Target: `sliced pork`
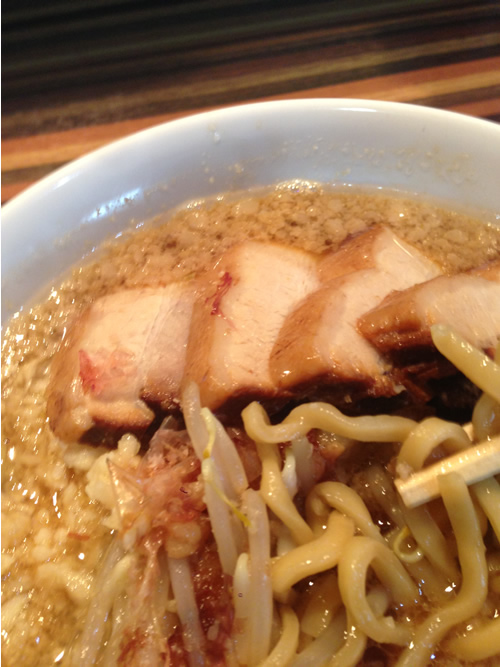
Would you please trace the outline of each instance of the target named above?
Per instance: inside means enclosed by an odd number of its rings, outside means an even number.
[[[401,378],[392,368],[401,364],[389,352],[413,345],[430,345],[429,326],[439,320],[453,325],[467,338],[487,349],[495,344],[500,326],[500,262],[461,276],[445,277],[432,261],[384,227],[376,227],[348,240],[337,252],[320,256],[280,244],[249,241],[230,247],[211,270],[195,281],[176,282],[165,287],[130,290],[106,296],[93,303],[73,326],[53,363],[48,396],[48,414],[53,431],[63,440],[74,441],[95,427],[118,431],[147,429],[158,410],[177,409],[182,389],[191,380],[199,386],[202,405],[220,411],[242,405],[253,399],[269,399],[280,404],[293,397],[316,394],[319,387],[332,400],[341,395],[346,401],[366,396],[391,396],[401,391]]]
[[[446,324],[452,327],[471,343],[486,350],[494,348],[500,336],[500,261],[467,273],[450,276],[439,276],[430,281],[390,295],[378,306],[360,318],[357,329],[374,345],[384,353],[432,345],[430,327],[436,323]]]
[[[280,330],[286,318],[302,300],[319,287],[318,257],[298,249],[276,244],[249,241],[235,246],[225,253],[207,279],[204,294],[195,305],[187,355],[186,382],[192,380],[199,385],[202,404],[216,410],[229,401],[239,397],[252,398],[275,397],[276,385],[270,373],[269,364],[270,355]]]
[[[422,275],[426,275],[425,280],[438,275],[440,271],[436,264],[430,260],[413,246],[404,241],[389,229],[381,225],[377,225],[367,230],[347,238],[337,251],[328,253],[324,256],[320,265],[320,275],[323,282],[327,282],[340,276],[366,269],[376,269],[397,276],[401,273],[405,273],[408,286],[422,281]]]
[[[324,258],[320,270],[324,283],[316,292],[307,298],[287,317],[272,352],[270,365],[273,378],[281,390],[320,385],[336,385],[339,390],[376,396],[394,394],[396,390],[391,378],[386,374],[387,366],[378,352],[356,331],[356,323],[360,316],[370,310],[394,289],[400,289],[429,279],[441,273],[439,267],[417,250],[399,239],[387,229],[377,228],[349,240],[339,251]]]
[[[191,282],[177,282],[162,288],[129,290],[105,296],[91,305],[73,325],[63,346],[53,361],[48,396],[48,415],[52,429],[60,438],[67,441],[78,440],[86,432],[96,426],[119,430],[143,430],[152,422],[155,415],[147,403],[159,404],[162,408],[167,408],[178,401],[185,360],[185,354],[195,290]]]

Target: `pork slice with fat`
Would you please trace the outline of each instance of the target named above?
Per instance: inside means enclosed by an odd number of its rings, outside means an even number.
[[[374,307],[390,292],[430,278],[440,273],[440,269],[424,255],[399,239],[391,231],[377,227],[349,240],[337,252],[325,257],[320,268],[324,282],[318,290],[306,298],[286,319],[271,356],[271,370],[275,381],[281,389],[303,388],[328,385],[366,395],[392,395],[396,390],[392,381],[386,373],[388,367],[381,356],[356,330],[356,323],[361,315]]]
[[[151,332],[149,342],[143,358],[145,378],[141,396],[146,402],[160,405],[165,410],[179,405],[180,389],[185,369],[186,352],[194,303],[197,295],[196,282],[190,281],[172,283],[164,289],[160,311]]]
[[[187,353],[185,382],[194,381],[199,385],[202,404],[212,409],[220,408],[229,401],[245,398],[274,397],[277,389],[269,370],[270,354],[284,320],[300,301],[319,286],[317,270],[318,257],[298,249],[277,244],[248,241],[234,246],[225,253],[207,278],[203,295],[195,305]]]
[[[174,283],[165,287],[128,290],[108,295],[96,300],[71,327],[61,348],[53,360],[48,395],[48,415],[51,427],[57,436],[66,441],[77,440],[95,426],[118,430],[143,430],[152,422],[155,415],[147,403],[157,403],[165,406],[178,400],[194,291],[191,283]]]
[[[394,232],[382,225],[376,225],[367,230],[348,237],[337,251],[327,253],[323,258],[319,268],[322,281],[326,282],[342,275],[365,269],[378,269],[394,275],[405,272],[408,285],[422,281],[423,274],[425,280],[440,274],[440,269],[436,264],[416,248],[399,237]]]
[[[449,276],[440,276],[424,283],[390,295],[378,306],[360,318],[358,325],[359,332],[380,350],[387,353],[418,347],[432,346],[430,328],[434,323],[446,324],[453,328],[472,344],[486,350],[492,350],[500,336],[500,260],[470,272]]]

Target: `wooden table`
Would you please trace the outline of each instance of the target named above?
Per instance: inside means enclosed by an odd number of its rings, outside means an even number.
[[[55,169],[91,150],[144,128],[207,109],[265,99],[288,99],[312,97],[348,97],[400,101],[453,110],[500,122],[500,2],[415,0],[411,4],[395,0],[346,2],[289,0],[287,4],[263,0],[187,0],[180,2],[102,0],[92,5],[83,0],[62,1],[23,10],[24,1],[3,16],[2,203]]]

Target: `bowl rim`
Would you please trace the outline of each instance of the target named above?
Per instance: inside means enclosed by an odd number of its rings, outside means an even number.
[[[414,167],[428,184],[430,196],[441,197],[441,182],[444,187],[442,201],[451,201],[469,189],[472,206],[491,212],[500,223],[500,203],[496,188],[500,156],[500,124],[450,111],[413,104],[357,98],[308,98],[247,103],[214,109],[161,123],[111,142],[65,164],[3,205],[1,225],[2,283],[2,322],[6,322],[14,313],[36,302],[50,281],[63,277],[71,266],[87,257],[105,240],[123,232],[123,219],[150,218],[160,211],[171,211],[195,198],[211,197],[221,193],[303,179],[329,183],[337,180],[345,186],[350,185],[352,173],[360,185],[375,186],[374,174],[388,186],[386,175],[399,173],[392,188],[409,193],[419,194],[408,181]],[[382,171],[375,171],[381,153]],[[197,184],[193,190],[187,187],[193,178]]]
[[[2,222],[4,215],[16,215],[17,211],[44,192],[69,179],[76,171],[85,170],[102,157],[127,149],[145,138],[181,130],[188,130],[190,126],[197,126],[204,122],[209,124],[224,120],[229,117],[250,116],[255,112],[266,113],[275,113],[281,109],[288,112],[307,111],[321,106],[322,110],[343,111],[372,111],[407,116],[409,121],[414,118],[445,121],[445,119],[463,124],[465,130],[470,127],[476,131],[489,132],[496,134],[500,143],[500,125],[490,120],[467,115],[459,112],[410,103],[356,98],[314,98],[307,98],[253,102],[221,107],[215,109],[193,113],[181,118],[172,119],[132,133],[108,143],[68,162],[42,178],[16,195],[2,206]]]

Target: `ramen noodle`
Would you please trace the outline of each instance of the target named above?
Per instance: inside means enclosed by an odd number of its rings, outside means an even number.
[[[421,666],[429,664],[493,666],[500,656],[500,489],[495,475],[469,486],[454,472],[439,479],[439,498],[410,510],[399,497],[393,479],[408,477],[435,460],[500,434],[498,360],[486,363],[479,349],[465,359],[452,334],[446,332],[439,349],[483,391],[472,415],[472,428],[442,420],[438,415],[346,415],[328,403],[312,402],[295,407],[285,418],[272,421],[260,403],[250,403],[230,427],[201,405],[197,386],[187,385],[181,400],[183,419],[167,417],[148,448],[132,434],[125,434],[116,445],[63,443],[54,436],[47,421],[45,399],[51,361],[72,320],[94,299],[118,289],[161,285],[205,271],[219,254],[242,238],[277,241],[319,253],[336,247],[350,234],[382,222],[452,272],[463,271],[500,256],[500,233],[496,227],[427,203],[383,194],[334,192],[303,184],[287,184],[270,193],[237,199],[227,197],[182,208],[166,225],[157,220],[104,250],[97,261],[77,268],[62,286],[53,286],[46,302],[12,318],[3,341],[2,488],[2,648],[4,665],[166,665],[374,665]]]

